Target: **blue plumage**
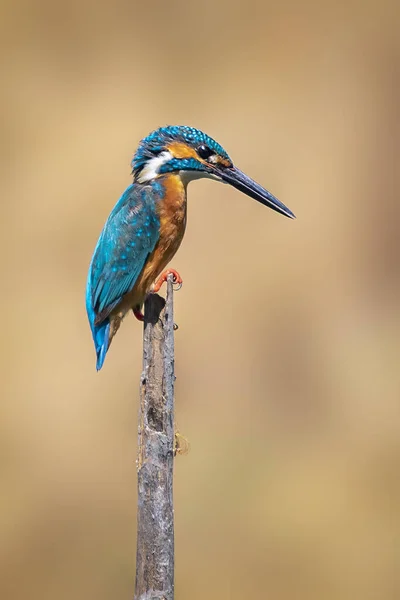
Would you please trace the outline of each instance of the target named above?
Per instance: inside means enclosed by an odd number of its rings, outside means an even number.
[[[90,265],[86,291],[86,307],[97,355],[97,369],[101,368],[108,348],[109,324],[109,314],[127,292],[131,291],[149,255],[153,250],[159,237],[159,220],[156,208],[157,194],[151,185],[143,186],[132,184],[123,194],[112,211],[104,227],[96,246],[94,254]]]
[[[179,159],[175,158],[162,165],[159,169],[160,174],[167,173],[174,171],[184,170],[189,171],[200,171],[204,169],[203,165],[199,161],[194,158],[187,158]]]

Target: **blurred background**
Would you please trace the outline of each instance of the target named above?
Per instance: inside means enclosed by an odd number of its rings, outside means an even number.
[[[176,418],[179,431],[190,440],[191,451],[175,461],[176,597],[180,599],[385,600],[400,598],[400,368],[400,301],[398,169],[400,82],[398,2],[237,1],[223,2],[67,2],[2,0],[0,25],[1,55],[1,166],[2,322],[0,433],[0,597],[6,600],[87,600],[132,599],[135,571],[137,418],[142,336],[141,325],[128,316],[99,375],[84,306],[85,281],[90,257],[106,217],[130,180],[130,161],[140,138],[162,124],[188,124],[205,130],[225,147],[238,166],[278,196],[297,216],[296,222],[284,218],[228,187],[204,180],[189,185],[188,231],[173,264],[185,280],[176,298]]]

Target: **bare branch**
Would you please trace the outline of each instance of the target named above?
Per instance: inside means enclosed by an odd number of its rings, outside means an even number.
[[[143,363],[140,392],[137,471],[138,475],[137,550],[135,600],[174,600],[174,534],[173,489],[174,431],[174,345],[173,294],[172,275],[167,280],[167,294],[166,301],[156,294],[151,294],[145,304]]]

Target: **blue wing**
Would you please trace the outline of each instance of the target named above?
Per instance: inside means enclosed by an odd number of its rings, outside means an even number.
[[[86,304],[88,316],[97,352],[101,341],[99,337],[101,324],[105,322],[112,309],[117,305],[124,295],[132,289],[149,255],[153,250],[159,238],[159,219],[157,214],[155,193],[150,186],[143,187],[132,184],[123,194],[112,211],[104,227],[96,246],[89,270],[86,293]],[[104,338],[103,333],[100,337]]]

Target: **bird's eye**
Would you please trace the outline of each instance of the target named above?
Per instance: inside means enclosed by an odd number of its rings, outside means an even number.
[[[197,149],[198,154],[202,159],[207,160],[211,155],[215,154],[215,152],[205,145],[200,145]]]

